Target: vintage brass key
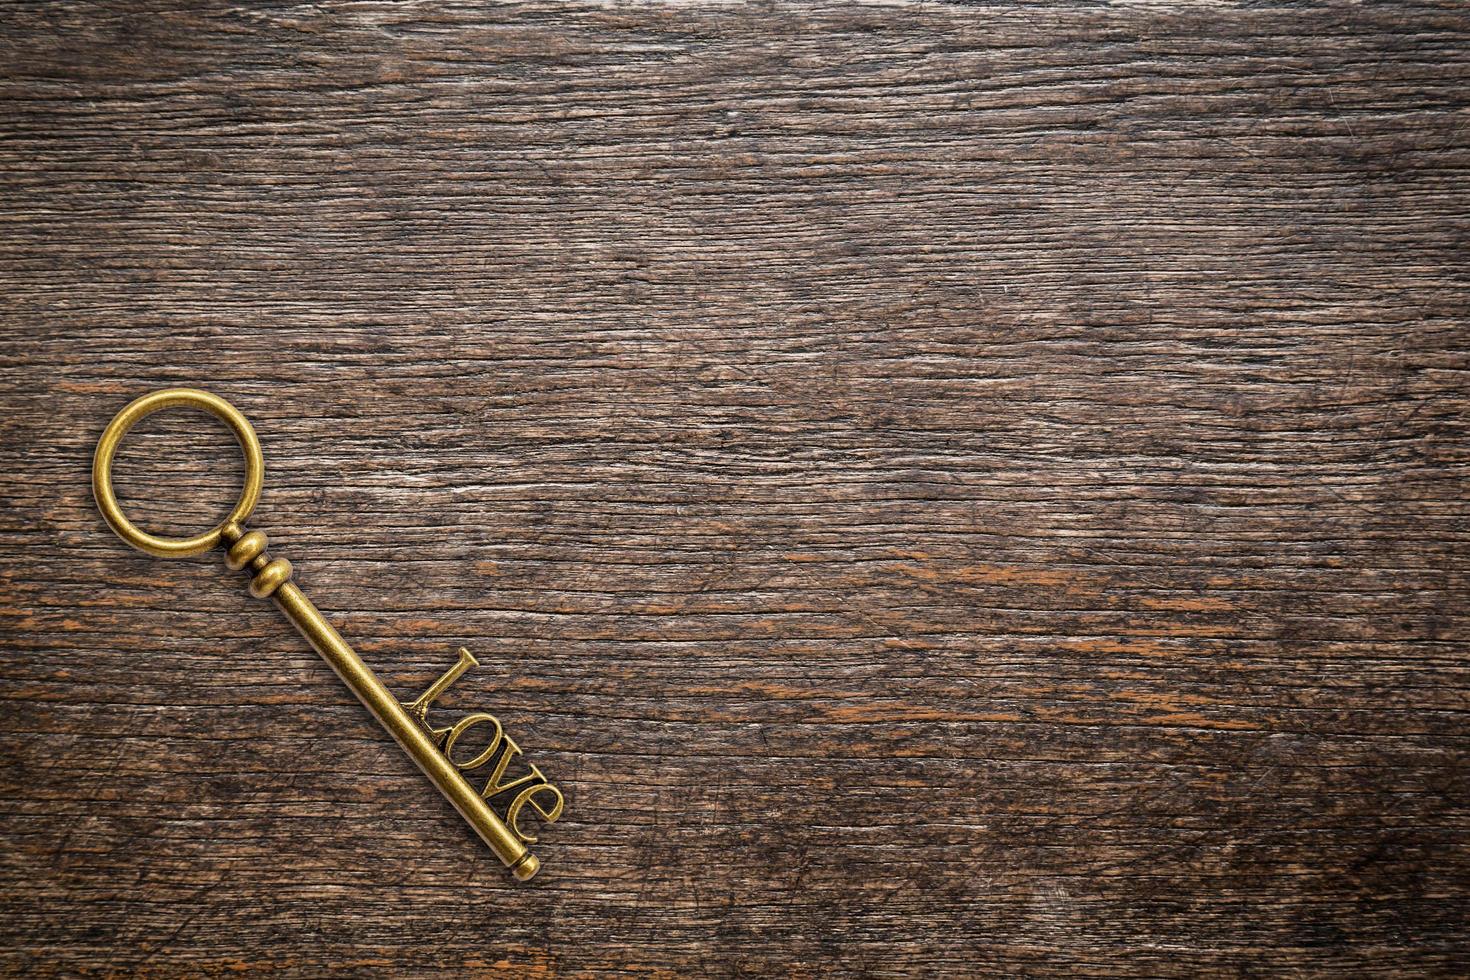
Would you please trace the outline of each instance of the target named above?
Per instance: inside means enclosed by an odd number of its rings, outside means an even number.
[[[135,399],[117,414],[101,435],[93,461],[93,491],[105,521],[123,541],[155,557],[189,557],[226,544],[226,562],[230,569],[251,571],[250,593],[257,598],[270,598],[519,880],[529,880],[540,869],[540,862],[525,846],[537,839],[521,830],[518,822],[527,805],[547,823],[557,820],[563,811],[564,795],[532,765],[527,774],[506,782],[507,768],[522,752],[493,715],[481,712],[465,715],[453,725],[435,728],[427,718],[434,701],[469,668],[478,664],[468,650],[460,649],[458,662],[410,704],[400,703],[292,581],[292,564],[266,555],[267,538],[261,530],[246,531],[243,525],[259,498],[263,480],[263,458],[255,432],[243,415],[222,398],[194,388],[162,389]],[[111,478],[112,459],[123,436],[135,423],[155,412],[172,407],[198,408],[219,418],[231,428],[245,455],[245,486],[236,505],[225,520],[210,531],[191,538],[166,538],[145,533],[126,518],[116,499]],[[464,762],[454,761],[454,748],[461,738],[476,726],[486,726],[491,736],[489,746]],[[484,789],[476,790],[464,775],[493,764]],[[504,818],[489,805],[492,799],[507,800]]]

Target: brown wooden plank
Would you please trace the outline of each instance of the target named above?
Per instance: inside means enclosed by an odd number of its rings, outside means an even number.
[[[0,672],[0,971],[85,976],[840,975],[1461,975],[1469,970],[1470,810],[1465,720],[1470,704],[1470,398],[1470,13],[1462,4],[1279,6],[549,4],[82,5],[69,0],[0,9],[0,521],[4,667]],[[230,397],[257,425],[269,469],[257,520],[304,587],[396,692],[417,693],[468,644],[489,668],[455,688],[455,705],[492,708],[569,798],[565,817],[542,836],[543,876],[516,887],[287,625],[215,559],[164,563],[129,551],[107,532],[89,496],[90,454],[104,424],[131,396],[182,383]],[[149,420],[124,447],[119,486],[153,529],[198,528],[228,506],[241,472],[221,428],[186,417]]]

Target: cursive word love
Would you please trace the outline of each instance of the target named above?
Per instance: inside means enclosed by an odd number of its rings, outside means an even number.
[[[447,759],[463,773],[470,773],[496,762],[480,794],[487,803],[512,791],[518,791],[505,810],[504,821],[519,839],[529,844],[538,840],[518,827],[518,819],[527,805],[547,823],[555,822],[563,812],[564,800],[562,792],[548,781],[538,768],[530,763],[528,773],[507,781],[507,771],[511,762],[521,756],[522,750],[504,731],[499,720],[490,714],[482,712],[467,714],[450,726],[436,728],[428,719],[428,713],[435,700],[472,666],[480,666],[468,649],[460,648],[458,661],[413,702],[403,704],[406,709],[421,725]],[[488,746],[463,762],[455,757],[455,747],[468,732],[489,726]]]

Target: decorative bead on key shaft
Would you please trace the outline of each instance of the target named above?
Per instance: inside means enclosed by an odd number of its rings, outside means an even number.
[[[522,753],[494,716],[481,712],[466,715],[451,726],[436,729],[429,721],[429,712],[436,699],[477,660],[461,647],[458,661],[411,704],[400,703],[294,583],[291,562],[269,557],[265,533],[242,528],[258,499],[265,469],[258,441],[249,421],[224,399],[198,389],[178,388],[158,391],[137,398],[118,413],[100,437],[93,463],[93,492],[105,521],[123,541],[155,557],[190,557],[225,544],[227,567],[251,572],[250,594],[274,603],[519,880],[528,880],[538,872],[541,862],[524,846],[537,840],[518,826],[519,817],[528,806],[546,822],[555,822],[563,812],[564,795],[532,764],[529,773],[507,780],[508,765]],[[119,443],[130,427],[147,415],[173,406],[207,411],[229,424],[245,454],[246,481],[239,500],[224,522],[209,531],[188,539],[159,537],[143,531],[127,519],[116,499],[111,478],[111,465]],[[461,737],[477,726],[494,726],[490,745],[465,762],[455,762],[454,750]],[[464,774],[488,766],[492,772],[481,791],[472,787]],[[503,819],[489,804],[490,799],[510,799]]]

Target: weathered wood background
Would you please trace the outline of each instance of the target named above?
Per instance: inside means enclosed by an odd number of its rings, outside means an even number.
[[[0,15],[0,490],[4,498],[0,966],[12,975],[512,975],[1461,974],[1470,969],[1470,806],[1466,724],[1470,687],[1470,6],[1325,6],[572,5],[526,4],[7,4]],[[468,644],[488,665],[458,685],[457,705],[490,708],[568,794],[566,817],[542,836],[543,876],[516,887],[277,613],[216,559],[165,563],[128,550],[106,530],[89,497],[90,454],[105,421],[133,395],[184,383],[225,394],[256,422],[269,466],[256,524],[395,692],[416,694]],[[231,500],[241,467],[222,427],[183,415],[139,429],[118,467],[127,500],[155,529],[207,527]]]

